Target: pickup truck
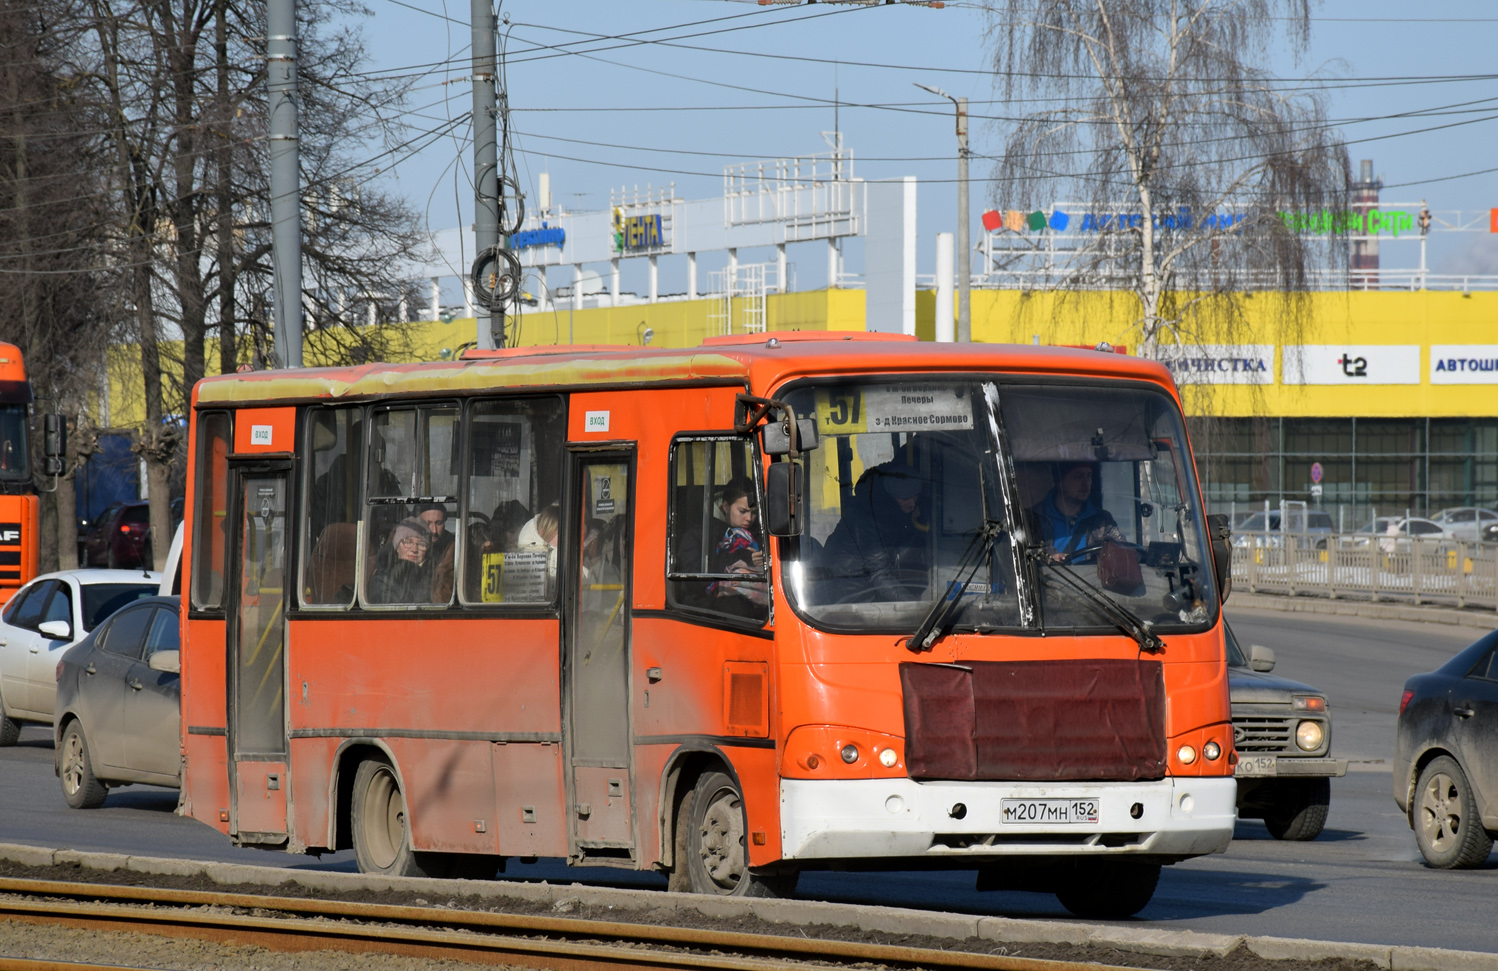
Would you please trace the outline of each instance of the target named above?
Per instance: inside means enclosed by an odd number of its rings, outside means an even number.
[[[1228,624],[1224,622],[1235,751],[1238,759],[1234,772],[1238,783],[1237,808],[1240,819],[1261,819],[1275,839],[1301,841],[1315,840],[1324,827],[1330,799],[1330,778],[1346,774],[1348,761],[1330,758],[1331,715],[1325,694],[1308,685],[1270,674],[1275,662],[1273,650],[1254,644],[1245,655]]]

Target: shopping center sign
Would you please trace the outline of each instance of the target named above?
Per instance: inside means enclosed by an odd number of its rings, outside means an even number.
[[[1498,345],[1431,345],[1429,377],[1431,384],[1456,385],[1483,385],[1498,384]]]
[[[1377,235],[1388,233],[1397,238],[1401,232],[1414,231],[1417,225],[1416,215],[1407,211],[1370,208],[1366,210],[1334,210],[1278,212],[1278,217],[1291,231],[1316,235]],[[1058,208],[1049,214],[1039,210],[1032,212],[990,210],[983,214],[983,225],[987,230],[1075,232],[1085,233],[1118,231],[1142,228],[1146,219],[1138,212],[1070,213]],[[1197,223],[1190,208],[1182,207],[1173,212],[1156,214],[1150,218],[1154,228],[1164,230],[1191,230]],[[1200,229],[1231,229],[1247,221],[1248,213],[1214,212],[1200,219]]]
[[[1171,372],[1177,384],[1272,384],[1274,379],[1274,345],[1185,345],[1159,348],[1159,359]]]

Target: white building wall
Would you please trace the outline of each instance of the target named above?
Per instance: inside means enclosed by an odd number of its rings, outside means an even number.
[[[908,176],[899,180],[866,182],[867,230],[865,245],[866,310],[865,329],[869,332],[915,334],[915,317],[917,180]]]

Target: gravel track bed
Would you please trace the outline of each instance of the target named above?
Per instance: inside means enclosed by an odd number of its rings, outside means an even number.
[[[220,884],[204,877],[187,877],[89,869],[72,865],[33,867],[0,860],[0,877],[281,897],[303,900],[332,900],[433,909],[437,921],[443,908],[548,917],[564,917],[755,934],[855,942],[1177,971],[1372,971],[1373,963],[1340,959],[1292,963],[1263,959],[1241,946],[1225,956],[1188,957],[1147,955],[1108,948],[1042,943],[998,943],[975,938],[964,940],[892,934],[821,925],[791,927],[748,917],[720,918],[673,910],[623,910],[594,906],[562,896],[553,904],[471,895],[423,895],[419,892],[319,891],[289,883],[278,886]],[[115,960],[144,967],[180,969],[302,969],[324,971],[363,968],[392,971],[422,968],[472,968],[475,964],[323,951],[284,954],[263,949],[168,939],[144,934],[79,931],[0,920],[0,957],[28,957],[87,962]]]

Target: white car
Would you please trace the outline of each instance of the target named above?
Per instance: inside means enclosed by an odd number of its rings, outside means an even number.
[[[53,724],[56,689],[56,669],[63,652],[79,641],[114,612],[132,602],[158,594],[162,575],[153,571],[84,569],[45,574],[18,591],[0,615],[0,747],[16,744],[22,723]]]
[[[1482,527],[1498,523],[1498,512],[1484,508],[1472,507],[1456,507],[1442,510],[1431,518],[1447,530],[1451,538],[1468,543],[1478,542]]]

